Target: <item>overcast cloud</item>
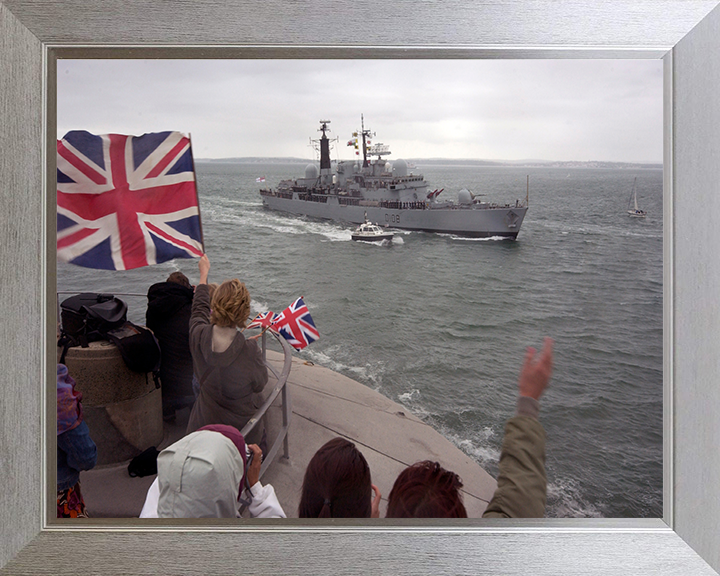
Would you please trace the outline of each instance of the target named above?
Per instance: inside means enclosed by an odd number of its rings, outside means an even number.
[[[658,60],[59,60],[58,65],[58,138],[70,130],[139,135],[148,132],[174,130],[192,134],[195,158],[260,156],[312,158],[309,137],[318,138],[319,120],[330,120],[331,136],[340,138],[332,157],[350,158],[354,155],[345,143],[360,126],[360,113],[364,114],[366,127],[377,133],[375,141],[391,145],[392,158],[463,158],[501,160],[532,159],[574,161],[662,162],[662,62]]]

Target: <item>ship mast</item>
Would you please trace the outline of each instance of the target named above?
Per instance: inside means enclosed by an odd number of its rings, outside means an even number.
[[[363,160],[363,168],[370,166],[367,159],[367,137],[371,135],[371,130],[364,130],[364,117],[361,113],[361,134],[362,138]]]

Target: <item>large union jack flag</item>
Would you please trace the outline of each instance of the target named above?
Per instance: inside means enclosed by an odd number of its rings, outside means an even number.
[[[281,334],[296,350],[300,350],[321,337],[305,304],[302,297],[300,297],[288,307],[278,314],[272,324],[271,328]]]
[[[154,264],[177,258],[201,257],[203,253],[200,217],[189,138],[178,132],[149,133],[138,137],[114,134],[94,135],[85,131],[70,131],[57,144],[57,254],[59,260],[90,268],[125,270]]]

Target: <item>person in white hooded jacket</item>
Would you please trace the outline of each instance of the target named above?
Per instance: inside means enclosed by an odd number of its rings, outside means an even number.
[[[226,425],[208,425],[186,436],[160,452],[157,461],[158,474],[147,494],[140,518],[240,518],[240,507],[245,504],[252,518],[286,518],[285,514],[271,485],[262,485],[259,480],[262,452],[257,445],[247,445],[253,456],[249,466],[244,438],[236,428]]]

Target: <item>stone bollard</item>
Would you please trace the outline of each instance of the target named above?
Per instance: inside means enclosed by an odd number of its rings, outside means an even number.
[[[98,465],[122,462],[130,459],[151,446],[157,446],[162,442],[164,433],[163,429],[161,389],[156,387],[151,373],[145,374],[132,371],[126,366],[117,347],[108,341],[89,342],[89,348],[73,347],[68,349],[65,360],[69,373],[76,381],[76,389],[82,392],[83,417],[89,427],[90,435],[98,448]],[[58,359],[61,351],[59,347]]]

